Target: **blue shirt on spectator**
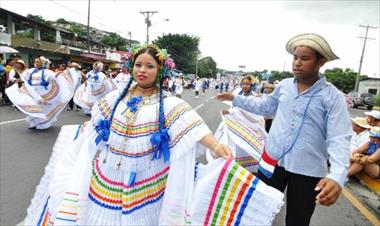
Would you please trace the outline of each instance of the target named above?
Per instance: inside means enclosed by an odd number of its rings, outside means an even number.
[[[327,177],[334,180],[343,188],[349,164],[350,148],[350,139],[352,135],[352,126],[344,96],[336,87],[326,81],[325,77],[321,76],[310,88],[299,94],[297,84],[297,78],[290,78],[282,80],[271,94],[260,97],[246,97],[234,94],[233,105],[254,113],[269,117],[275,117],[266,143],[266,151],[273,158],[279,160],[278,165],[284,167],[287,171],[298,174],[314,177]],[[328,172],[327,159],[331,163],[330,172]],[[306,108],[310,98],[310,102],[307,111]],[[279,159],[286,151],[284,157]],[[305,118],[302,126],[301,126],[304,117]]]

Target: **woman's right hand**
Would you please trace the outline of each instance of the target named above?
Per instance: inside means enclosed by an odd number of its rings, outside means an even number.
[[[232,101],[233,99],[233,94],[229,92],[225,92],[223,93],[217,94],[216,99],[222,101]]]
[[[230,149],[230,148],[223,144],[219,143],[215,145],[214,150],[213,149],[214,155],[215,157],[232,158],[232,153]]]

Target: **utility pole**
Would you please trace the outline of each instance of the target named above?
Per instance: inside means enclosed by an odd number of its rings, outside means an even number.
[[[132,46],[132,42],[131,44],[132,40],[132,32],[130,31],[128,31],[129,39],[129,48],[133,47]]]
[[[147,37],[146,42],[148,45],[149,41],[149,28],[151,25],[150,17],[154,14],[159,12],[156,11],[141,11],[139,12],[145,16],[145,22],[147,26]]]
[[[196,63],[196,75],[195,73],[197,79],[198,75],[198,64],[199,60],[197,58]]]
[[[87,29],[87,49],[89,53],[90,51],[90,0],[88,0],[88,14]]]
[[[356,78],[355,89],[356,93],[358,90],[359,82],[361,71],[363,59],[366,45],[367,39],[374,40],[376,39],[372,38],[368,38],[368,31],[371,27],[371,29],[375,29],[378,27],[374,27],[369,25],[366,26],[362,25],[358,25],[361,27],[366,28],[366,30],[365,37],[357,37],[359,38],[363,38],[364,40],[362,52],[360,60],[358,73]]]

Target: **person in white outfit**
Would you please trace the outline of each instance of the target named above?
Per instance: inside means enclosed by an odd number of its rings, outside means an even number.
[[[57,117],[72,97],[75,91],[76,81],[73,77],[73,73],[69,70],[65,70],[64,72],[57,74],[48,69],[49,60],[42,56],[35,58],[35,67],[25,71],[21,76],[22,81],[20,86],[20,81],[5,90],[9,98],[18,109],[27,115],[26,121],[29,122],[29,129],[37,129],[41,130],[49,128],[57,119]]]
[[[175,89],[176,97],[181,98],[181,96],[183,92],[183,79],[184,78],[180,77],[176,79],[175,82]]]
[[[99,99],[112,91],[117,89],[116,85],[102,72],[103,66],[102,62],[96,62],[93,64],[93,68],[86,76],[86,81],[79,87],[75,93],[74,98],[74,102],[82,108],[86,114],[90,114],[93,105],[98,102]]]
[[[199,93],[201,86],[202,83],[201,82],[199,79],[200,78],[197,78],[194,83],[195,83],[194,85],[195,89],[194,87],[195,91],[195,98],[199,98]]]
[[[355,117],[355,118],[351,118],[353,131],[353,135],[351,138],[351,144],[350,148],[351,152],[364,144],[370,140],[369,137],[369,130],[371,127],[368,123],[365,117]]]
[[[119,90],[123,90],[127,84],[130,79],[130,74],[128,68],[129,67],[125,64],[123,64],[122,68],[122,72],[119,73],[113,80]]]

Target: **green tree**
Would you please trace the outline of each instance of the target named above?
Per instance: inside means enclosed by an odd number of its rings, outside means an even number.
[[[60,18],[55,21],[58,23],[63,24],[67,24],[70,23],[63,18]]]
[[[186,73],[190,73],[195,74],[197,57],[200,52],[198,48],[200,39],[198,37],[192,36],[185,34],[173,34],[169,33],[169,34],[158,37],[158,38],[152,42],[157,45],[161,48],[168,49],[166,50],[170,53],[176,64],[176,68]]]
[[[119,35],[115,33],[111,33],[106,35],[101,39],[101,43],[105,45],[117,48],[119,50],[126,50],[127,48],[127,40],[122,37]]]
[[[280,81],[286,78],[290,78],[293,77],[293,74],[289,72],[285,71],[281,72],[275,71],[271,71],[271,78],[269,78],[273,81],[277,81],[276,80]]]
[[[41,32],[41,40],[49,42],[53,42],[54,44],[55,40],[55,35],[47,31],[45,32]]]
[[[70,24],[70,28],[68,30],[74,33],[78,34],[79,37],[86,37],[86,30],[82,29],[82,27],[76,24]]]
[[[344,70],[340,68],[335,68],[331,69],[327,69],[324,74],[326,76],[327,80],[328,81],[335,85],[337,88],[345,93],[347,93],[353,90],[354,90],[355,86],[356,76],[357,78],[357,73],[352,70],[347,68]],[[369,78],[365,75],[364,75],[360,77],[360,80],[365,80],[363,79]]]
[[[198,76],[201,77],[205,77],[209,78],[214,77],[215,79],[215,76],[218,71],[216,62],[214,61],[212,57],[205,57],[198,61]]]
[[[43,17],[39,15],[26,14],[28,15],[25,17],[36,21],[42,23],[46,23],[45,19]]]

